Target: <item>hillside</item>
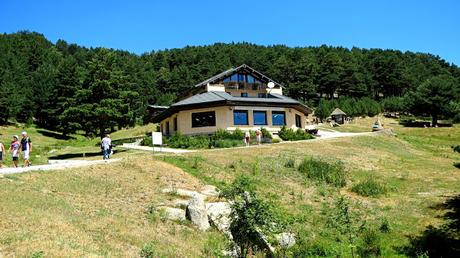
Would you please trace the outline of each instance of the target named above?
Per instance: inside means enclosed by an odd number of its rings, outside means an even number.
[[[163,188],[173,186],[194,190],[205,184],[213,184],[219,187],[229,183],[239,175],[244,174],[256,181],[258,190],[264,199],[274,202],[283,216],[291,221],[290,228],[297,236],[301,244],[295,251],[323,256],[338,255],[349,256],[348,244],[335,241],[337,236],[326,224],[338,195],[345,195],[353,204],[353,210],[361,215],[370,227],[379,227],[387,221],[389,231],[381,234],[382,256],[406,256],[405,247],[410,246],[409,237],[419,236],[430,225],[440,225],[444,223],[442,217],[445,212],[441,204],[460,193],[458,182],[460,175],[453,165],[454,161],[460,161],[460,156],[452,152],[450,145],[460,142],[460,128],[404,128],[386,119],[385,124],[394,128],[398,137],[381,135],[311,141],[246,148],[213,150],[190,154],[153,156],[148,153],[131,151],[117,154],[122,162],[66,171],[42,172],[0,177],[0,210],[2,234],[0,238],[1,252],[6,255],[26,256],[40,252],[47,256],[137,256],[142,248],[150,242],[157,255],[167,257],[187,257],[212,256],[226,245],[222,234],[213,231],[203,234],[190,224],[148,218],[149,207],[157,207],[178,197],[160,193]],[[347,172],[347,185],[342,189],[319,183],[307,178],[296,169],[305,157],[319,158],[332,162],[339,160],[343,162]],[[386,186],[387,192],[377,197],[363,197],[351,191],[352,187],[370,177]],[[365,126],[355,124],[350,126],[354,131],[367,130]],[[285,165],[293,161],[294,167]]]

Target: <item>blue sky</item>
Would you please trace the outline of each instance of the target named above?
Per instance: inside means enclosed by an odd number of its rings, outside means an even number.
[[[140,54],[153,50],[182,47],[188,45],[205,45],[217,42],[248,42],[265,45],[280,44],[291,46],[318,46],[322,44],[350,47],[394,49],[433,53],[448,61],[460,65],[460,1],[452,0],[392,0],[308,1],[273,0],[257,1],[179,0],[149,1],[133,0],[129,1],[47,0],[38,1],[24,0],[19,1],[4,0],[0,1],[0,32],[12,33],[21,30],[38,31],[54,42],[58,39],[90,47],[100,46],[121,49]]]

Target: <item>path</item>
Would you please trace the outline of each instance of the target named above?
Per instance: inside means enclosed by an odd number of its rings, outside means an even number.
[[[145,151],[153,152],[172,153],[179,154],[184,153],[195,152],[195,150],[179,149],[170,148],[166,147],[154,147],[154,150],[152,147],[146,146],[141,146],[133,144],[127,143],[126,143],[121,146],[120,147],[128,149],[142,150]]]
[[[43,165],[39,165],[27,167],[11,168],[0,168],[0,175],[12,174],[23,173],[33,171],[59,170],[73,168],[89,166],[93,165],[102,164],[112,163],[121,160],[119,159],[111,159],[106,161],[102,160],[49,160],[49,164]]]

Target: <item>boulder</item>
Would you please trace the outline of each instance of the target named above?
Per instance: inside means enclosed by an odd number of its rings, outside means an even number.
[[[219,196],[219,192],[217,188],[215,186],[211,185],[205,185],[202,189],[201,194],[212,197],[217,197]]]
[[[204,200],[205,196],[203,194],[197,193],[199,192],[184,189],[176,188],[167,188],[162,190],[162,193],[166,193],[173,194],[183,197],[191,197],[194,195],[200,195]]]
[[[209,221],[220,231],[224,233],[231,239],[233,238],[229,229],[230,225],[230,218],[231,208],[229,203],[225,202],[218,202],[214,203],[208,203],[206,204]]]
[[[189,201],[187,200],[182,200],[178,199],[180,200],[175,200],[173,203],[174,207],[179,208],[185,209],[187,206]]]
[[[207,211],[203,196],[200,194],[194,194],[189,202],[186,210],[186,214],[187,218],[191,220],[191,222],[197,226],[200,230],[205,231],[210,227],[209,221],[208,220]]]
[[[182,209],[175,208],[169,207],[165,207],[160,209],[163,210],[162,216],[167,219],[177,221],[185,221],[186,219],[186,214],[184,210]]]
[[[276,236],[277,239],[281,248],[287,249],[290,248],[295,245],[296,241],[295,239],[295,235],[291,233],[281,233]]]

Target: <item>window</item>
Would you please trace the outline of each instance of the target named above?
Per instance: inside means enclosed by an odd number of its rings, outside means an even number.
[[[285,119],[285,112],[283,111],[272,111],[272,125],[277,126],[282,126],[286,124]]]
[[[174,131],[176,132],[178,129],[177,121],[177,117],[174,117],[174,121],[173,119],[174,125]]]
[[[213,111],[209,111],[211,112],[206,112],[192,113],[192,128],[197,127],[215,126],[216,124],[215,112]]]
[[[253,76],[248,74],[247,77],[247,83],[255,83],[255,80]]]
[[[166,129],[166,135],[169,135],[170,134],[169,121],[165,123],[167,124],[165,125]]]
[[[233,114],[234,116],[234,125],[248,125],[248,111],[246,110],[234,110]]]
[[[258,93],[258,98],[266,98],[267,96],[267,94],[265,93]]]
[[[245,92],[241,93],[241,97],[248,97],[248,93],[243,93]]]
[[[245,75],[243,74],[238,74],[238,81],[241,82],[245,82]]]
[[[295,116],[296,127],[301,128],[302,128],[301,120],[301,116],[297,114]]]
[[[266,111],[253,111],[254,126],[255,125],[267,125]]]

